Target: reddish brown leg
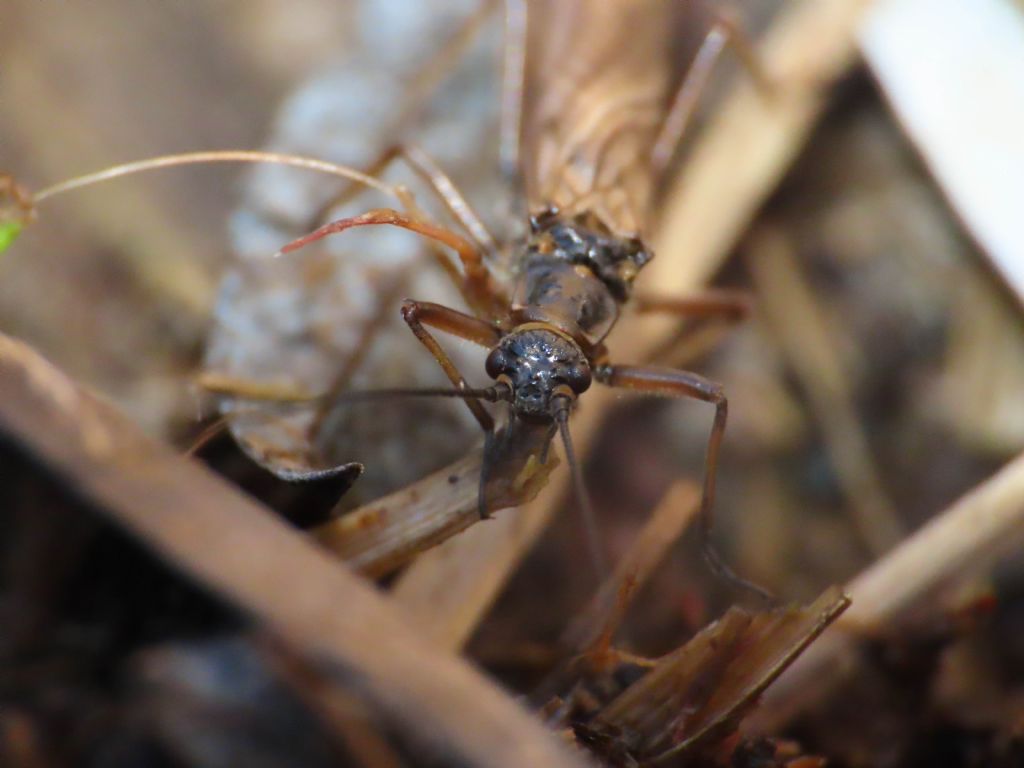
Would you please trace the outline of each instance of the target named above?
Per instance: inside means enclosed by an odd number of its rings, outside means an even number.
[[[495,318],[504,316],[508,305],[507,299],[497,286],[476,247],[468,241],[450,230],[432,223],[408,216],[392,209],[385,208],[372,210],[358,216],[337,220],[287,244],[281,250],[282,254],[289,253],[332,234],[336,234],[355,227],[375,225],[390,225],[403,228],[450,247],[457,253],[463,268],[465,294],[475,312],[487,317]]]
[[[665,368],[603,365],[596,369],[595,378],[608,386],[625,388],[644,393],[664,396],[692,398],[715,404],[715,416],[707,444],[700,515],[702,548],[714,571],[766,600],[773,600],[771,593],[734,573],[724,561],[712,544],[713,513],[719,452],[727,421],[728,401],[720,385],[691,372]]]
[[[686,364],[714,348],[733,326],[745,320],[751,312],[752,302],[750,295],[745,292],[725,289],[710,289],[691,296],[671,298],[638,294],[633,298],[637,311],[644,313],[659,313],[673,315],[684,321],[675,333],[650,354],[649,359],[673,366]]]
[[[732,46],[740,61],[763,94],[770,95],[775,91],[749,37],[732,15],[714,10],[715,18],[674,98],[670,111],[664,121],[651,153],[651,163],[655,173],[660,174],[670,162],[688,127],[710,81],[710,77],[726,45]]]
[[[429,350],[455,387],[466,388],[466,380],[436,339],[424,326],[430,326],[488,348],[493,347],[501,338],[500,331],[487,322],[438,304],[406,300],[402,306],[402,316],[419,341]],[[492,433],[495,423],[490,415],[477,400],[466,398],[465,402],[485,433]]]
[[[708,319],[721,319],[732,322],[738,322],[746,319],[751,311],[751,297],[746,292],[723,289],[708,289],[692,296],[676,297],[664,297],[638,293],[633,298],[634,305],[639,312],[648,313],[664,313],[677,315],[683,318]]]
[[[493,347],[501,339],[501,332],[494,326],[479,319],[438,304],[406,300],[402,307],[403,317],[416,337],[432,354],[453,384],[460,389],[467,386],[463,376],[434,337],[424,326],[428,325],[488,348]],[[478,493],[478,508],[481,519],[490,517],[487,510],[485,494],[487,481],[486,458],[489,454],[494,436],[494,421],[478,400],[468,399],[465,402],[485,433],[484,464],[481,469]]]
[[[496,254],[498,249],[496,242],[478,214],[459,191],[456,185],[431,156],[421,148],[414,145],[398,145],[393,150],[395,156],[404,160],[415,173],[426,183],[449,212],[471,237],[479,249],[489,255]]]
[[[389,165],[397,160],[403,160],[428,187],[439,201],[472,239],[479,250],[491,255],[497,252],[496,241],[473,208],[459,191],[456,185],[431,156],[421,148],[414,145],[395,144],[386,148],[373,162],[364,173],[376,177],[380,176]],[[319,212],[316,221],[321,221],[330,210],[348,202],[365,190],[353,184],[332,200]]]

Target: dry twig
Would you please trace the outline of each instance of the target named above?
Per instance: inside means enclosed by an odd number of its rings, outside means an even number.
[[[481,450],[477,449],[462,459],[413,484],[350,512],[313,530],[313,536],[321,543],[363,574],[372,577],[384,575],[407,563],[414,556],[482,521],[479,513],[478,490],[482,458]],[[525,440],[518,446],[520,450],[504,457],[509,471],[493,472],[486,493],[488,511],[495,512],[531,500],[545,484],[551,471],[559,464],[553,454],[543,466],[536,457],[542,447]]]
[[[612,650],[579,658],[571,665],[580,679],[568,698],[570,717],[575,728],[597,752],[607,754],[613,764],[633,764],[616,758],[627,757],[645,765],[673,764],[681,759],[692,759],[702,752],[717,752],[776,677],[848,607],[849,601],[838,588],[830,588],[808,607],[791,606],[754,614],[735,607],[676,650],[655,661],[641,660]],[[642,677],[616,694],[591,715],[587,714],[588,691],[608,690],[616,666],[623,662],[634,667],[641,663],[646,669]]]
[[[693,520],[698,508],[699,490],[691,483],[680,482],[670,488],[637,535],[628,551],[617,564],[614,573],[601,586],[587,607],[573,619],[561,638],[562,645],[577,653],[581,653],[595,645],[602,636],[609,637],[621,622],[630,597],[649,579],[650,575]]]

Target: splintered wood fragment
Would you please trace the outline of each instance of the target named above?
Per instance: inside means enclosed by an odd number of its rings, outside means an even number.
[[[495,686],[457,658],[433,649],[378,593],[331,556],[270,512],[208,471],[142,435],[134,425],[108,405],[89,395],[23,343],[0,335],[0,434],[46,465],[51,474],[154,552],[273,632],[312,661],[330,685],[356,692],[362,702],[392,723],[440,763],[480,766],[583,766],[583,762]]]
[[[709,694],[709,689],[722,674],[737,652],[744,635],[750,629],[753,616],[734,606],[721,618],[707,627],[684,645],[661,659],[641,680],[628,688],[605,707],[597,717],[599,726],[628,734],[630,752],[640,756],[648,756],[666,748],[666,742],[672,729],[691,707],[700,705]]]
[[[315,529],[312,534],[318,542],[345,560],[351,567],[370,577],[384,575],[404,565],[416,555],[435,546],[481,521],[478,496],[482,456],[481,450],[475,450],[464,458],[403,489],[356,509]],[[486,490],[486,508],[492,513],[531,500],[547,482],[549,474],[560,463],[552,453],[543,465],[537,456],[543,448],[543,435],[529,431],[513,450],[504,452],[503,468],[492,472]]]
[[[860,40],[865,57],[895,113],[964,224],[1024,304],[1024,231],[1020,225],[1020,201],[1024,199],[1024,40],[1024,7],[1008,0],[879,0],[865,21]]]
[[[481,453],[475,452],[414,484],[343,515],[312,530],[311,534],[316,541],[344,560],[351,567],[371,578],[382,576],[404,564],[412,556],[464,530],[479,520],[477,483],[481,462]]]
[[[633,595],[645,584],[654,570],[693,520],[698,509],[700,494],[698,488],[691,483],[679,482],[671,487],[643,527],[625,555],[617,564],[614,572],[601,586],[587,607],[573,619],[561,637],[561,644],[572,652],[581,653],[592,647],[603,638],[609,638],[620,623]]]
[[[750,238],[749,268],[753,278],[759,305],[810,400],[812,409],[823,433],[827,449],[840,482],[854,526],[870,550],[877,556],[884,554],[903,538],[904,531],[893,504],[885,491],[869,447],[867,437],[853,408],[853,393],[827,321],[795,257],[793,245],[779,228],[762,224]]]
[[[754,615],[735,607],[676,651],[662,658],[647,674],[612,701],[597,716],[594,728],[620,734],[629,742],[628,749],[636,758],[656,764],[719,740],[736,730],[768,686],[848,607],[850,602],[840,589],[833,586],[808,607],[791,606]]]
[[[837,631],[811,648],[768,694],[770,703],[754,723],[759,730],[775,730],[835,688],[857,670],[857,638],[889,627],[897,620],[913,612],[916,616],[935,602],[936,592],[982,575],[997,558],[1024,545],[1024,455],[1019,456],[985,482],[976,487],[852,581],[847,588],[854,605],[837,626]]]
[[[792,3],[769,30],[759,51],[766,70],[776,81],[779,97],[768,101],[748,83],[738,83],[696,143],[693,152],[666,197],[659,216],[663,224],[655,244],[657,256],[644,270],[637,286],[654,286],[662,294],[695,292],[723,263],[758,207],[785,173],[824,107],[831,86],[856,60],[855,36],[862,13],[871,0],[804,0]],[[516,566],[558,510],[568,487],[567,478],[556,475],[534,501],[486,526],[476,526],[415,561],[395,586],[394,597],[414,613],[425,631],[447,647],[458,648],[467,640]],[[612,359],[631,362],[642,360],[667,342],[676,326],[669,321],[634,315],[623,319],[608,341]],[[611,390],[599,387],[589,391],[572,424],[574,438],[582,456],[617,397]]]

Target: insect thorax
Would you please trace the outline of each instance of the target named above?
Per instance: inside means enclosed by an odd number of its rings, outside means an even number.
[[[653,255],[638,237],[624,237],[611,232],[598,216],[585,213],[565,218],[555,211],[549,210],[531,218],[530,249],[573,264],[587,267],[609,290],[617,302],[622,303],[628,300],[634,280],[641,268],[652,259]]]
[[[513,307],[522,319],[553,323],[566,332],[591,344],[600,342],[617,320],[620,305],[628,301],[634,277],[653,256],[639,239],[618,237],[606,229],[596,218],[582,215],[567,220],[550,211],[531,219],[532,230],[521,262]]]

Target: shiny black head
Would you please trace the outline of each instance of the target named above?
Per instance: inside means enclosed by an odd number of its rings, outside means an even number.
[[[532,247],[561,259],[588,267],[608,288],[617,301],[624,302],[628,299],[633,281],[642,267],[652,259],[653,255],[637,237],[625,238],[616,236],[593,217],[578,216],[565,220],[555,211],[549,210],[531,218],[532,235],[531,240]]]
[[[591,386],[591,370],[586,357],[577,345],[557,333],[540,328],[530,328],[511,332],[490,353],[486,362],[486,372],[493,378],[505,381],[512,390],[512,402],[516,415],[528,421],[549,421],[554,417],[555,399],[564,398],[571,400]]]

